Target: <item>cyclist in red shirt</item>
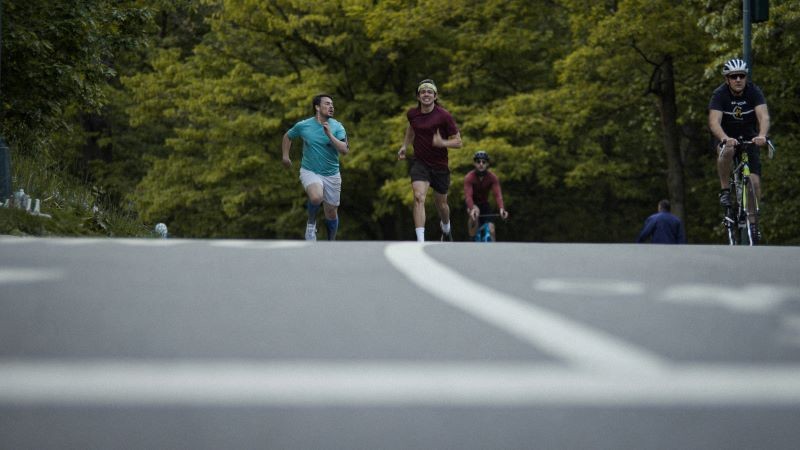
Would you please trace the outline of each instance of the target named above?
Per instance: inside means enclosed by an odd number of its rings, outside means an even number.
[[[479,226],[488,222],[492,241],[496,240],[493,220],[494,216],[489,201],[489,191],[493,193],[500,217],[504,220],[508,218],[508,213],[504,207],[501,188],[498,177],[488,170],[489,164],[489,157],[486,151],[478,151],[473,156],[474,165],[475,169],[469,172],[464,179],[464,192],[467,210],[469,216],[468,223],[468,232],[470,237],[474,238]]]

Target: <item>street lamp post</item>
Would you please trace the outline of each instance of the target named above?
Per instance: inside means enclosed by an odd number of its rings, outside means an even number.
[[[749,76],[752,81],[753,76],[752,55],[751,57],[752,25],[751,0],[743,0],[743,57],[750,71]]]
[[[0,203],[2,203],[11,196],[12,191],[11,180],[11,158],[9,149],[2,134],[2,129],[0,129]],[[0,0],[0,75],[2,72],[2,0]],[[1,83],[2,79],[0,76],[0,101],[2,101],[2,94]]]

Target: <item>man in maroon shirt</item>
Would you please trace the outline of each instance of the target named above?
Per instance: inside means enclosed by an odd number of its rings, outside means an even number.
[[[410,168],[410,174],[414,196],[413,216],[417,241],[424,241],[425,221],[425,200],[429,186],[434,188],[434,202],[439,214],[443,241],[452,241],[450,222],[450,214],[447,198],[450,181],[450,173],[448,163],[448,148],[460,148],[462,144],[459,130],[454,120],[448,111],[438,105],[438,91],[433,81],[427,78],[421,82],[417,89],[418,106],[407,111],[408,126],[397,158],[404,161],[408,146],[413,143],[414,153]]]
[[[473,158],[475,169],[469,172],[464,179],[464,192],[467,211],[469,215],[468,224],[468,233],[471,238],[475,238],[478,226],[488,222],[492,241],[496,241],[495,230],[489,202],[489,192],[492,191],[499,211],[499,216],[505,220],[509,216],[504,207],[500,182],[496,175],[489,171],[489,155],[484,151],[479,151],[474,154]]]

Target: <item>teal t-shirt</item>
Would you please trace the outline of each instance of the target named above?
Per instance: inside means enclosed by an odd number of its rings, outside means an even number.
[[[303,142],[303,154],[301,167],[323,176],[336,175],[339,171],[339,154],[325,133],[322,125],[317,121],[315,116],[298,122],[287,131],[289,139],[302,138]],[[328,122],[332,135],[341,141],[346,141],[346,132],[342,124],[331,117]]]

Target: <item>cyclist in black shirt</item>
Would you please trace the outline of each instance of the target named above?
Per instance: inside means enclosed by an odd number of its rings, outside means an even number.
[[[719,196],[720,204],[724,207],[730,206],[730,193],[729,178],[733,162],[734,146],[739,143],[737,138],[742,137],[746,140],[752,140],[755,145],[747,146],[751,174],[750,178],[757,196],[760,197],[760,179],[761,169],[759,147],[766,145],[770,121],[766,100],[760,88],[747,80],[748,68],[746,62],[740,59],[731,59],[724,64],[722,72],[726,81],[714,91],[709,106],[709,127],[715,139],[714,146],[718,154],[717,167],[721,188]]]

